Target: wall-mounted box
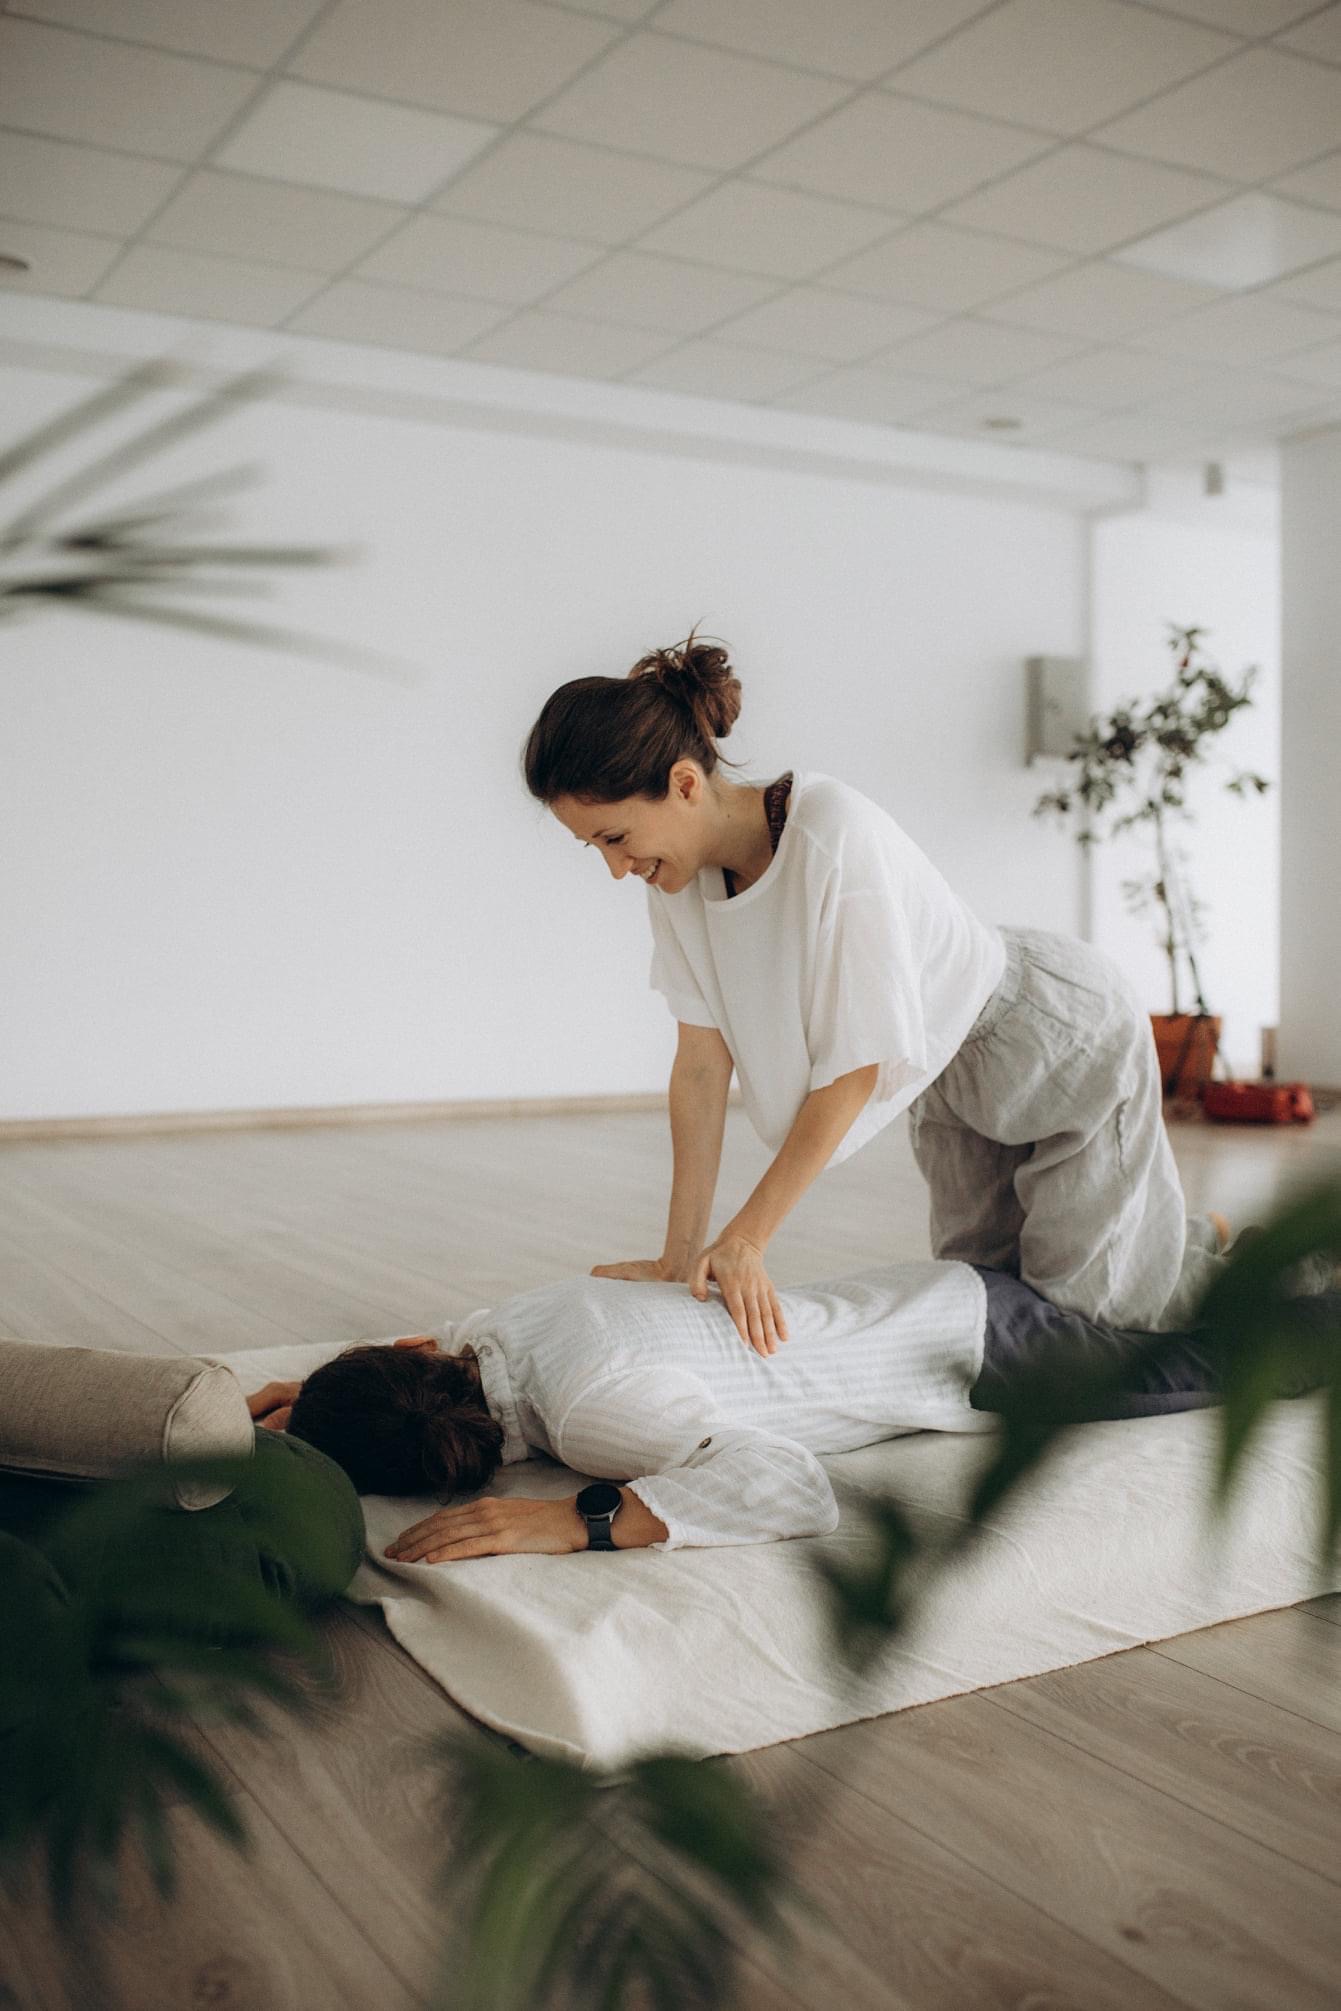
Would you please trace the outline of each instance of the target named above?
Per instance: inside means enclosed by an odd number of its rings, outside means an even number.
[[[1026,763],[1030,765],[1039,760],[1064,760],[1071,750],[1075,737],[1084,731],[1088,723],[1086,666],[1083,659],[1039,656],[1027,659]]]

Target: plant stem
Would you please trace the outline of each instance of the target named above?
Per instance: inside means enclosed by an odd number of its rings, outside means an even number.
[[[1166,845],[1163,815],[1157,808],[1154,815],[1155,841],[1158,866],[1157,895],[1165,914],[1166,922],[1165,950],[1169,961],[1171,989],[1171,1012],[1176,1017],[1180,1012],[1179,981],[1177,957],[1178,945],[1176,921],[1171,893],[1171,863]]]
[[[1195,952],[1193,948],[1194,932],[1192,916],[1185,912],[1183,916],[1183,950],[1188,963],[1197,1011],[1201,1016],[1209,1016],[1210,1009],[1203,992]],[[1185,899],[1181,883],[1177,886],[1180,903]]]

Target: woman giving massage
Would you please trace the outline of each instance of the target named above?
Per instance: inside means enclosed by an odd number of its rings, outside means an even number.
[[[884,808],[844,782],[812,770],[789,771],[765,786],[724,780],[718,746],[740,714],[741,688],[723,648],[690,639],[642,658],[625,677],[583,676],[552,692],[531,731],[522,757],[527,788],[575,838],[598,851],[614,879],[644,881],[654,944],[651,977],[680,1026],[669,1091],[674,1170],[664,1248],[658,1257],[598,1266],[593,1275],[624,1281],[686,1281],[700,1299],[715,1281],[743,1341],[770,1355],[789,1329],[764,1261],[774,1231],[826,1166],[846,1159],[906,1108],[916,1160],[930,1188],[932,1253],[1014,1272],[1058,1306],[1107,1323],[1153,1330],[1185,1328],[1220,1264],[1228,1229],[1218,1217],[1189,1218],[1163,1122],[1160,1078],[1149,1020],[1118,969],[1088,945],[1050,932],[985,926]],[[733,1069],[755,1130],[776,1155],[758,1185],[710,1243],[708,1234]]]
[[[339,1462],[361,1494],[472,1495],[503,1465],[543,1454],[604,1482],[562,1499],[511,1496],[442,1506],[404,1530],[384,1554],[403,1563],[431,1564],[508,1553],[738,1544],[829,1532],[839,1521],[833,1489],[817,1458],[919,1430],[976,1431],[1039,1371],[1072,1365],[1108,1378],[1084,1416],[1127,1417],[1208,1405],[1219,1396],[1214,1356],[1196,1332],[1152,1338],[1060,1311],[1011,1274],[952,1261],[921,1261],[778,1294],[791,1342],[773,1361],[742,1347],[727,1306],[662,1284],[583,1279],[521,1293],[436,1333],[349,1348],[298,1383],[271,1383],[247,1400],[260,1426],[292,1432]],[[1341,1292],[1290,1301],[1292,1315],[1316,1333],[1341,1326]]]

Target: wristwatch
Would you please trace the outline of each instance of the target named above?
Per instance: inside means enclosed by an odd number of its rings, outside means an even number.
[[[618,1487],[608,1482],[595,1482],[582,1489],[576,1497],[576,1509],[586,1522],[588,1533],[588,1547],[593,1550],[612,1550],[616,1547],[612,1541],[611,1526],[613,1518],[623,1505],[622,1494]]]

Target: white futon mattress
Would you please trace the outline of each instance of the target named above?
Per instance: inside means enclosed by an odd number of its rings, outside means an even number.
[[[835,1646],[813,1565],[820,1555],[855,1555],[865,1540],[862,1517],[849,1506],[833,1536],[726,1548],[493,1558],[433,1566],[392,1564],[380,1554],[394,1536],[437,1506],[433,1498],[364,1497],[369,1550],[347,1596],[382,1608],[391,1633],[452,1698],[480,1720],[531,1749],[605,1767],[666,1747],[699,1757],[751,1749],[851,1721],[1057,1668],[1341,1588],[1317,1575],[1316,1550],[1323,1482],[1322,1398],[1309,1397],[1272,1406],[1223,1522],[1212,1520],[1210,1505],[1221,1419],[1214,1409],[1076,1428],[1042,1471],[994,1515],[978,1546],[932,1586],[915,1627],[860,1679],[849,1675]],[[995,1436],[922,1432],[824,1461],[842,1497],[890,1491],[924,1532],[959,1524],[973,1476],[991,1452]],[[249,1393],[271,1380],[301,1377],[341,1350],[321,1343],[220,1356]],[[487,1492],[548,1495],[574,1491],[584,1478],[541,1459],[502,1468]]]

